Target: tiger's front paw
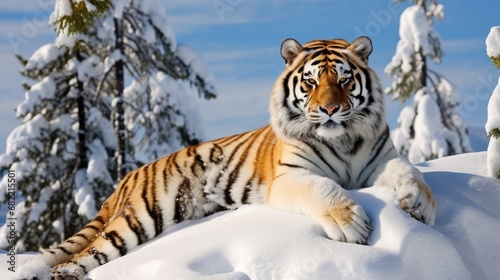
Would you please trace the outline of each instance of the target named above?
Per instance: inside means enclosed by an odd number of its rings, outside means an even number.
[[[351,200],[350,202],[334,205],[329,208],[321,219],[322,225],[328,237],[332,239],[332,240],[360,244],[366,244],[370,233],[372,229],[371,228],[369,219],[364,210],[359,204]]]
[[[84,274],[83,268],[76,264],[72,263],[65,263],[67,264],[62,264],[57,266],[52,269],[51,274],[51,280],[79,280],[83,279],[85,272]]]
[[[396,197],[402,209],[416,219],[424,223],[432,226],[434,224],[436,213],[436,205],[431,191],[428,185],[422,180],[411,178],[400,183],[402,185],[395,189]]]

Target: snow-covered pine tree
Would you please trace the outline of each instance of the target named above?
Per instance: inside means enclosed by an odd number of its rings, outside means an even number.
[[[94,27],[94,23],[95,19],[103,15],[112,5],[112,0],[80,0],[76,1],[68,0],[58,0],[52,18],[56,20],[57,29],[68,36],[79,33],[88,34],[90,30]]]
[[[487,167],[489,175],[500,180],[500,76],[497,87],[496,85],[488,104],[488,118],[485,127],[487,134],[490,139],[487,151]],[[486,40],[487,54],[492,60],[494,65],[498,68],[500,68],[500,26],[496,26],[491,28]]]
[[[163,7],[154,1],[114,1],[114,6],[100,21],[94,33],[100,45],[97,49],[106,49],[108,53],[104,53],[106,69],[103,82],[109,89],[116,78],[116,61],[122,61],[126,70],[126,81],[131,81],[125,88],[123,98],[116,96],[112,103],[114,107],[123,103],[124,109],[124,121],[126,125],[127,146],[131,154],[130,158],[151,161],[186,146],[197,143],[203,139],[201,123],[196,99],[201,98],[210,99],[215,97],[212,75],[199,55],[189,47],[177,44],[174,35],[165,15]],[[117,40],[115,27],[117,22],[122,26],[121,40]],[[116,41],[122,41],[122,50],[116,50]],[[127,161],[129,166],[142,163]]]
[[[401,15],[400,24],[400,40],[395,54],[385,70],[388,75],[394,79],[392,85],[386,89],[386,93],[392,94],[394,99],[399,99],[404,102],[414,94],[413,104],[407,106],[402,110],[398,120],[398,128],[394,130],[392,135],[395,146],[401,154],[407,156],[413,163],[471,151],[466,124],[459,114],[459,98],[451,84],[445,77],[429,68],[429,60],[440,64],[442,55],[439,35],[432,28],[434,19],[443,19],[443,6],[436,0],[411,0],[416,4],[405,9]],[[401,0],[397,2],[405,2]]]
[[[84,225],[88,220],[96,214],[97,207],[111,190],[113,181],[107,172],[108,161],[106,149],[113,149],[114,142],[102,137],[111,126],[99,115],[99,111],[86,100],[84,88],[92,81],[88,74],[99,72],[99,59],[95,56],[91,56],[66,48],[58,48],[53,44],[48,44],[41,47],[27,60],[20,58],[24,65],[21,74],[35,81],[31,86],[25,85],[26,91],[25,100],[17,107],[16,116],[22,120],[22,124],[11,132],[7,140],[6,152],[0,156],[0,164],[3,170],[15,170],[18,193],[16,211],[17,240],[16,247],[18,251],[33,250],[59,243]],[[86,111],[85,131],[80,130],[79,114],[82,104]],[[5,175],[0,184],[1,201],[3,201],[7,183]],[[82,148],[87,154],[83,158],[88,164],[88,168],[82,168],[82,158],[79,152]],[[86,141],[82,147],[79,142],[78,133],[85,133]],[[8,234],[1,234],[0,241],[1,248],[7,246],[5,238]],[[7,231],[5,224],[0,231]],[[77,171],[79,175],[75,178]]]
[[[57,44],[72,47],[76,42],[81,42],[81,37],[86,38],[92,31],[94,36],[96,33],[95,28],[99,29],[99,24],[94,23],[105,14],[109,14],[111,6],[121,11],[124,1],[115,1],[114,7],[110,0],[59,0],[56,4],[55,12],[53,13],[52,18],[57,24],[59,33]],[[111,45],[116,59],[111,68],[106,71],[105,77],[109,77],[107,71],[114,71],[113,82],[111,89],[113,95],[116,101],[111,109],[111,119],[114,125],[117,145],[115,156],[117,178],[121,179],[127,172],[126,162],[127,158],[126,140],[127,138],[124,121],[123,95],[124,81],[124,63],[120,55],[124,53],[123,40],[123,23],[122,19],[118,17],[113,17],[113,26],[115,41]],[[99,52],[104,59],[108,54],[108,46]],[[98,43],[93,46],[97,48],[104,46]],[[102,83],[106,80],[102,80],[99,87],[101,90]]]
[[[79,228],[96,213],[96,209],[111,192],[116,179],[111,170],[117,170],[111,158],[117,147],[113,129],[113,109],[118,101],[114,94],[116,73],[114,69],[117,61],[122,61],[126,72],[125,81],[132,81],[123,99],[124,108],[131,114],[125,120],[129,129],[127,143],[131,147],[137,144],[147,160],[168,153],[183,146],[195,143],[200,139],[200,128],[196,105],[193,101],[196,96],[208,99],[215,97],[211,74],[196,53],[187,47],[177,45],[161,7],[150,5],[149,1],[114,1],[113,9],[106,10],[103,18],[91,12],[91,20],[87,19],[74,24],[75,17],[96,9],[92,3],[105,1],[94,0],[84,1],[61,0],[56,2],[55,10],[51,17],[53,23],[60,24],[63,16],[66,22],[62,25],[54,44],[43,46],[28,60],[20,59],[25,65],[23,74],[37,82],[31,86],[26,85],[26,100],[16,108],[18,116],[23,119],[23,124],[14,130],[8,138],[6,153],[0,156],[1,171],[15,170],[18,189],[17,221],[19,226],[16,247],[19,251],[34,250],[58,243]],[[119,19],[124,26],[122,51],[115,51],[114,20]],[[85,35],[84,30],[70,32],[70,27],[93,21],[95,25]],[[7,186],[7,175],[0,181],[0,202],[5,202],[5,190]],[[129,148],[127,164],[133,167],[137,165],[133,149]],[[0,229],[0,246],[8,246],[5,226]]]
[[[115,139],[109,136],[112,131],[112,127],[91,98],[97,84],[97,77],[102,73],[103,63],[86,45],[84,36],[70,36],[65,32],[60,32],[55,43],[42,46],[27,60],[17,56],[24,66],[21,72],[24,76],[35,81],[31,86],[25,84],[26,93],[25,100],[17,107],[16,115],[24,122],[9,135],[5,154],[0,155],[0,165],[2,170],[12,170],[16,173],[17,189],[16,223],[18,232],[15,246],[18,251],[30,250],[34,251],[41,247],[46,248],[65,239],[93,218],[97,212],[97,208],[112,191],[114,182],[109,171],[113,164],[110,157],[116,147]],[[57,1],[51,22],[57,24],[59,19],[72,13],[71,8],[66,1]],[[7,179],[5,175],[0,183],[0,201],[4,202]],[[0,247],[13,246],[6,243],[6,224],[1,228]]]

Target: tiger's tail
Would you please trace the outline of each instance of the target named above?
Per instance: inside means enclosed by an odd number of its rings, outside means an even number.
[[[105,203],[94,219],[87,224],[78,232],[64,241],[64,242],[54,248],[42,251],[40,255],[39,255],[46,264],[51,267],[63,263],[68,262],[74,255],[79,253],[87,247],[104,228],[109,221],[111,216],[109,206]]]

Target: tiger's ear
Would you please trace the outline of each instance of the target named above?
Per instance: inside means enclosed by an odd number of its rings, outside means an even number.
[[[368,62],[368,58],[371,53],[372,53],[373,47],[372,42],[370,38],[365,36],[361,36],[354,40],[348,48],[359,56],[365,63]]]
[[[300,52],[302,52],[303,48],[301,44],[294,39],[293,38],[289,38],[285,40],[284,40],[281,45],[281,54],[285,61],[286,65],[290,65]]]

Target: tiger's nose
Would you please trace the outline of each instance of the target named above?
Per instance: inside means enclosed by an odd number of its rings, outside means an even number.
[[[319,110],[323,112],[328,114],[329,116],[333,115],[336,111],[338,111],[339,106],[337,105],[333,105],[329,104],[325,106],[319,106]]]

